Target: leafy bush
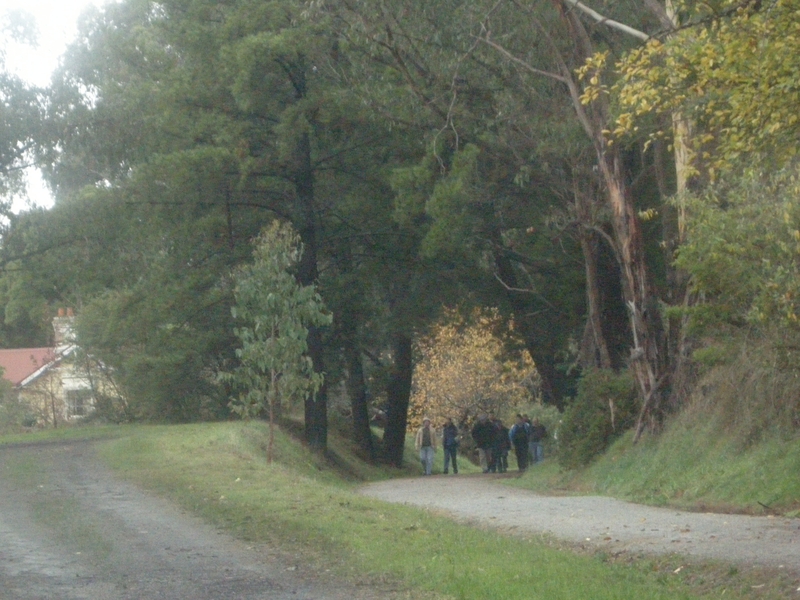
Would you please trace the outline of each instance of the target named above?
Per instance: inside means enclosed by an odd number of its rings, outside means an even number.
[[[691,284],[700,301],[688,309],[694,331],[701,333],[714,333],[721,327],[743,327],[754,324],[778,323],[800,331],[800,265],[796,259],[800,250],[800,182],[796,169],[788,169],[766,178],[758,173],[746,173],[740,180],[710,188],[703,196],[687,200],[689,219],[687,225],[687,240],[678,251],[677,266],[691,275]]]
[[[637,404],[633,379],[629,372],[616,373],[610,370],[590,370],[583,375],[579,382],[577,396],[571,400],[564,414],[561,426],[558,431],[559,449],[558,459],[560,464],[567,469],[573,469],[589,463],[592,459],[606,450],[611,443],[633,424],[636,416]]]
[[[6,397],[0,399],[0,434],[15,433],[36,425],[36,418],[27,411],[25,407],[13,398]]]

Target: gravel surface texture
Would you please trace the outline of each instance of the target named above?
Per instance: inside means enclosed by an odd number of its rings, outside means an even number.
[[[548,534],[563,540],[615,552],[678,554],[704,559],[777,568],[800,574],[800,519],[686,512],[673,509],[644,506],[599,496],[546,496],[500,483],[503,476],[483,475],[435,475],[426,477],[378,482],[363,486],[360,493],[386,501],[421,506],[475,524],[494,527],[520,534]]]
[[[0,447],[0,600],[215,600],[226,599],[249,600],[355,600],[394,598],[393,592],[371,582],[341,582],[322,569],[310,568],[300,558],[268,548],[249,546],[207,525],[169,503],[118,479],[96,458],[90,443]],[[35,472],[42,482],[31,484],[30,477],[19,475],[20,471]]]

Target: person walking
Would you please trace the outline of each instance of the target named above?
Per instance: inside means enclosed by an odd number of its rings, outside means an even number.
[[[453,474],[458,474],[457,457],[457,453],[459,442],[459,432],[457,427],[453,422],[452,418],[448,417],[442,431],[442,444],[444,452],[444,466],[443,470],[444,474],[448,474],[449,470],[449,465],[452,459]]]
[[[528,465],[533,464],[535,455],[535,447],[533,443],[530,435],[531,427],[532,426],[530,417],[526,414],[522,414],[523,420],[527,425],[529,433],[528,450]]]
[[[491,455],[489,459],[489,473],[495,473],[500,472],[501,464],[501,456],[503,445],[506,442],[500,437],[504,434],[499,419],[493,415],[489,415],[489,421],[492,425],[492,440]],[[507,431],[505,435],[509,435]]]
[[[519,471],[525,471],[528,465],[528,458],[529,450],[528,446],[529,436],[528,426],[525,422],[521,414],[517,414],[516,421],[509,433],[509,439],[514,448],[517,460]]]
[[[532,461],[534,464],[543,461],[543,441],[547,436],[547,431],[544,425],[540,423],[539,418],[534,418],[530,428],[530,444],[532,448]]]
[[[487,473],[491,462],[491,448],[494,437],[494,427],[485,414],[479,416],[478,421],[472,429],[471,434],[478,450],[479,460],[483,473]]]
[[[498,473],[505,473],[508,469],[508,454],[511,447],[509,439],[510,433],[508,428],[503,424],[502,420],[498,419],[496,421],[496,449],[494,450],[497,454],[495,461],[496,468]]]
[[[415,447],[418,452],[424,471],[424,475],[431,475],[432,471],[433,461],[436,448],[436,437],[435,432],[431,424],[430,418],[424,417],[422,425],[417,432],[415,440]]]

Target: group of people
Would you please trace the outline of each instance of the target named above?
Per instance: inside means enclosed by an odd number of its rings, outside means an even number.
[[[513,447],[516,457],[519,470],[524,471],[529,465],[543,460],[543,441],[547,435],[546,427],[536,417],[532,421],[527,415],[517,414],[515,422],[510,429],[503,424],[502,420],[490,414],[480,416],[470,432],[477,448],[480,465],[484,473],[505,473],[508,468],[508,454]],[[431,475],[434,457],[437,447],[437,435],[429,417],[425,417],[415,436],[415,447],[419,454],[425,475]],[[444,474],[448,474],[451,463],[454,475],[458,473],[457,458],[460,435],[459,431],[451,418],[447,418],[442,430],[442,444],[444,451]]]

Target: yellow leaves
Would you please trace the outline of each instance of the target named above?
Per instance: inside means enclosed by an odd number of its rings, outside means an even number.
[[[579,101],[584,105],[588,105],[595,101],[603,94],[608,94],[608,87],[602,84],[599,75],[606,67],[608,56],[608,51],[596,53],[588,59],[585,64],[578,68],[576,72],[579,80],[584,82],[588,79],[588,83],[584,89]]]
[[[800,73],[796,58],[800,53],[800,21],[797,0],[783,0],[772,5],[769,11],[756,11],[746,8],[723,20],[710,17],[704,5],[696,5],[695,22],[706,24],[677,32],[663,42],[654,39],[623,57],[614,67],[618,76],[617,84],[603,91],[615,97],[621,112],[609,133],[615,138],[635,132],[644,116],[680,112],[695,125],[700,134],[686,141],[694,149],[694,156],[704,158],[703,168],[727,170],[741,157],[764,151],[780,165],[798,153],[796,140],[800,135]],[[586,67],[588,86],[583,99],[590,101],[597,96],[599,86],[591,85],[594,66],[604,66],[605,62],[596,61]],[[715,132],[713,136],[702,132]]]
[[[449,310],[440,324],[433,328],[429,335],[419,340],[417,350],[421,357],[415,368],[408,426],[413,429],[419,426],[423,415],[430,415],[437,421],[447,416],[457,418],[503,404],[512,406],[529,399],[529,392],[522,383],[535,372],[533,364],[527,354],[519,353],[509,359],[505,351],[503,337],[509,334],[510,326],[504,323],[496,310],[472,312],[466,319],[454,310]]]
[[[649,208],[638,213],[639,218],[643,221],[648,221],[652,220],[658,216],[658,211],[654,208]]]

